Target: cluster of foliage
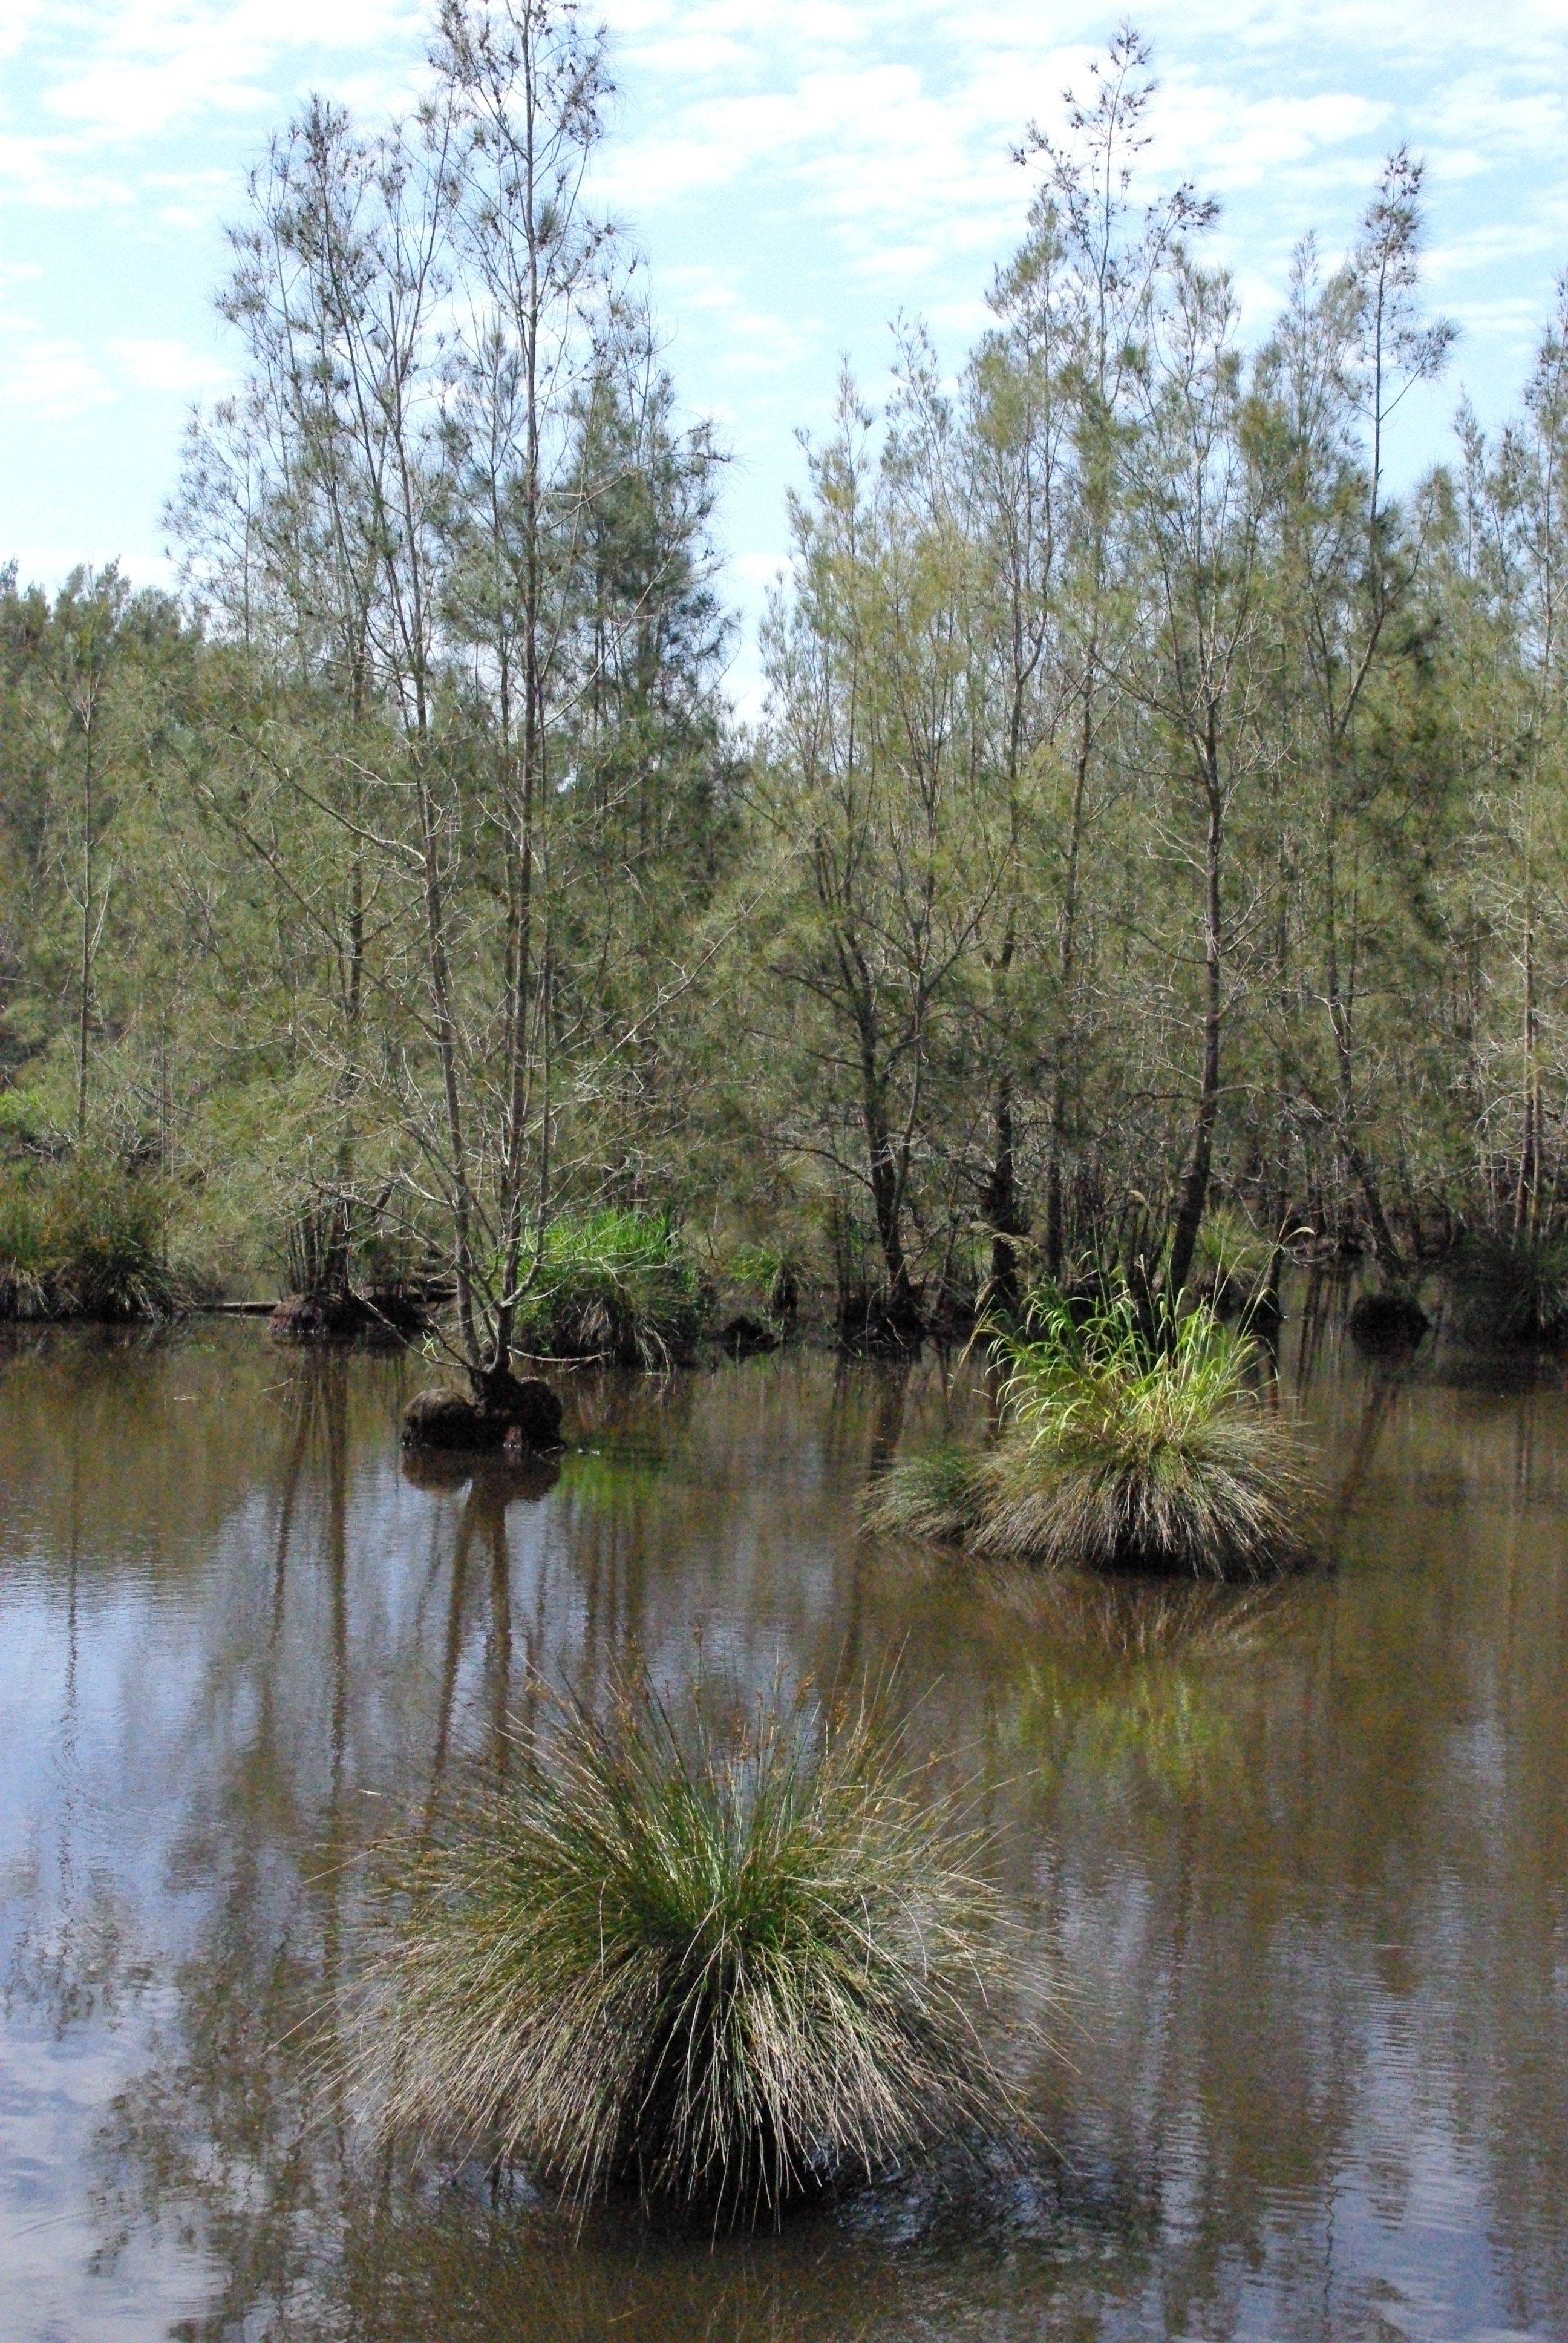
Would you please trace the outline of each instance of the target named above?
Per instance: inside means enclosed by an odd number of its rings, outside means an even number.
[[[897,1465],[871,1488],[866,1524],[879,1532],[961,1540],[981,1557],[1026,1559],[1050,1567],[1125,1568],[1219,1576],[1254,1576],[1303,1555],[1310,1542],[1310,1493],[1290,1425],[1268,1402],[1258,1346],[1201,1303],[1177,1316],[1162,1306],[1152,1312],[1125,1289],[1078,1303],[1051,1290],[1031,1295],[1020,1324],[988,1329],[991,1357],[1000,1375],[1000,1437],[978,1456],[950,1447]]]
[[[435,1835],[384,1850],[377,1900],[381,1919],[353,2070],[390,2128],[458,2140],[520,2162],[579,2203],[614,2182],[635,2187],[645,2204],[747,2221],[812,2189],[869,2175],[957,2130],[993,2131],[1012,2114],[1011,2094],[992,2067],[981,2028],[986,1990],[997,1978],[994,1903],[940,1799],[920,1794],[873,1708],[825,1721],[806,1704],[765,1707],[736,1734],[719,1731],[698,1699],[684,1727],[651,1693],[618,1695],[599,1715],[577,1703],[551,1704],[548,1729],[513,1752],[513,1779],[471,1789]]]
[[[244,388],[193,424],[171,522],[186,557],[183,602],[83,573],[52,602],[7,580],[0,612],[0,1074],[41,1101],[58,1145],[100,1165],[154,1166],[176,1196],[176,1239],[213,1272],[255,1271],[314,1194],[357,1200],[343,1223],[442,1264],[460,1349],[477,1375],[539,1331],[554,1243],[608,1261],[596,1212],[673,1213],[720,1257],[759,1238],[830,1279],[839,1324],[873,1341],[1116,1259],[1177,1295],[1269,1278],[1279,1238],[1372,1254],[1392,1284],[1468,1234],[1531,1252],[1562,1219],[1567,706],[1558,582],[1568,449],[1568,310],[1546,331],[1515,422],[1492,438],[1462,412],[1453,462],[1393,494],[1406,392],[1442,373],[1452,335],[1421,308],[1422,167],[1396,153],[1340,266],[1300,246],[1284,315],[1259,342],[1243,341],[1232,284],[1201,257],[1212,206],[1141,185],[1150,61],[1125,32],[1056,141],[1034,134],[1030,222],[953,389],[923,334],[904,335],[895,397],[873,417],[849,386],[791,511],[795,555],[766,626],[767,713],[749,736],[728,719],[712,523],[721,456],[707,430],[681,428],[630,253],[588,200],[608,85],[602,49],[555,0],[443,0],[427,100],[410,122],[376,132],[312,105],[256,173],[221,304],[237,336]],[[594,1347],[625,1348],[608,1267]],[[1230,1216],[1230,1267],[1203,1235],[1212,1205]],[[353,1275],[347,1240],[322,1274]]]
[[[87,1318],[111,1322],[162,1317],[173,1313],[179,1297],[177,1282],[169,1270],[164,1239],[167,1199],[158,1181],[68,1166],[40,1174],[36,1172],[0,1173],[0,1319]]]
[[[537,1252],[536,1282],[519,1302],[517,1339],[523,1350],[540,1355],[603,1360],[633,1366],[661,1367],[688,1355],[701,1325],[705,1299],[698,1272],[669,1218],[608,1206],[587,1214],[564,1213],[548,1223]]]

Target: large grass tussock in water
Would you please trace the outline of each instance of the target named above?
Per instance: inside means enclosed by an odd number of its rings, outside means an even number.
[[[518,1307],[517,1341],[520,1349],[541,1355],[601,1360],[658,1370],[688,1355],[702,1322],[703,1300],[698,1272],[672,1222],[661,1215],[606,1208],[589,1213],[563,1215],[551,1223],[544,1238],[537,1276]]]
[[[179,1287],[164,1254],[163,1222],[166,1199],[156,1181],[116,1170],[52,1166],[13,1168],[0,1173],[0,1319],[83,1319],[118,1322],[170,1317],[179,1304]]]
[[[911,1460],[883,1478],[866,1506],[866,1525],[883,1534],[948,1536],[990,1558],[1020,1557],[1047,1565],[1133,1568],[1221,1576],[1258,1574],[1298,1558],[1310,1543],[1311,1493],[1291,1429],[1266,1407],[1252,1381],[1256,1347],[1201,1304],[1149,1336],[1130,1297],[1122,1293],[1080,1318],[1055,1294],[1038,1301],[1023,1331],[991,1330],[992,1356],[1001,1372],[1002,1433],[993,1447],[964,1466],[952,1452]]]
[[[697,1703],[682,1725],[653,1696],[623,1694],[600,1715],[578,1704],[556,1704],[547,1735],[520,1744],[511,1783],[474,1791],[437,1839],[395,1856],[383,1885],[389,1901],[357,2064],[397,2130],[466,2140],[518,2161],[579,2203],[612,2184],[630,2184],[647,2204],[735,2222],[774,2211],[804,2190],[872,2174],[945,2137],[1004,2125],[1011,2105],[984,2046],[985,1997],[1000,1975],[992,1901],[945,1805],[924,1795],[871,1711],[824,1723],[803,1705],[761,1712],[739,1733],[719,1734]]]

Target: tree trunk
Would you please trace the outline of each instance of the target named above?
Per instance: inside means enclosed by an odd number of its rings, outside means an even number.
[[[984,1295],[985,1306],[1006,1314],[1016,1311],[1020,1297],[1019,1255],[1014,1239],[1021,1234],[1017,1189],[1013,1091],[1010,1074],[1004,1074],[998,1082],[993,1107],[993,1151],[991,1170],[985,1198],[986,1219],[991,1233],[990,1270]]]
[[[1200,1090],[1188,1166],[1181,1186],[1172,1232],[1166,1282],[1167,1301],[1172,1313],[1185,1289],[1206,1204],[1211,1165],[1213,1135],[1220,1094],[1222,995],[1221,860],[1223,838],[1223,803],[1211,734],[1204,786],[1207,803],[1204,874],[1204,1001]]]

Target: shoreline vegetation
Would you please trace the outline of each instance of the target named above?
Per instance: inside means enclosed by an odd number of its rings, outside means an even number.
[[[646,2214],[726,2227],[777,2219],[792,2203],[864,2182],[941,2147],[1000,2148],[1029,2128],[996,2057],[1000,2001],[1011,1969],[976,1835],[905,1757],[902,1736],[876,1702],[827,1714],[806,1695],[724,1718],[700,1682],[676,1711],[644,1686],[617,1690],[598,1710],[543,1693],[543,1723],[509,1745],[504,1779],[475,1778],[435,1829],[384,1845],[374,1855],[366,1984],[341,2072],[381,2132],[464,2145],[495,2167],[512,2161],[579,2209],[605,2193],[629,2192]]]
[[[719,596],[725,447],[681,416],[637,254],[591,204],[611,81],[603,39],[553,0],[441,0],[432,17],[428,105],[399,125],[306,103],[255,176],[218,292],[239,387],[192,417],[167,515],[180,590],[136,590],[113,565],[45,591],[0,578],[0,1316],[136,1315],[286,1282],[285,1332],[437,1334],[471,1396],[528,1356],[668,1365],[711,1334],[741,1357],[820,1321],[848,1349],[893,1354],[1018,1317],[1030,1288],[1127,1277],[1177,1307],[1267,1310],[1289,1263],[1346,1269],[1368,1287],[1352,1330],[1372,1349],[1419,1340],[1422,1282],[1452,1289],[1453,1323],[1482,1340],[1568,1340],[1568,1155],[1562,1140],[1568,682],[1558,627],[1568,451],[1568,279],[1507,426],[1487,434],[1461,404],[1448,459],[1393,493],[1409,389],[1444,377],[1456,337],[1423,298],[1423,164],[1391,154],[1341,261],[1300,246],[1279,317],[1243,320],[1231,278],[1204,257],[1213,204],[1148,175],[1151,52],[1125,27],[1057,129],[1027,130],[1028,220],[956,375],[922,327],[899,328],[891,397],[874,413],[849,381],[790,505],[791,556],[763,631],[764,710],[741,726],[723,696],[735,626]]]
[[[1406,389],[1443,375],[1453,331],[1422,306],[1422,165],[1392,155],[1341,265],[1299,250],[1287,309],[1261,335],[1201,254],[1212,205],[1138,178],[1153,65],[1129,29],[1059,135],[1031,134],[1028,228],[952,392],[922,331],[903,333],[890,402],[873,416],[849,383],[791,509],[792,560],[765,630],[766,713],[746,730],[722,698],[734,628],[717,594],[724,448],[678,417],[632,252],[591,211],[584,173],[605,131],[606,53],[568,11],[443,0],[432,25],[430,108],[405,126],[365,125],[314,101],[273,142],[219,293],[242,387],[193,418],[168,522],[184,563],[177,598],[84,569],[55,596],[0,578],[0,1316],[152,1315],[287,1273],[285,1332],[440,1332],[475,1393],[518,1357],[597,1357],[660,1367],[690,1355],[735,1262],[719,1338],[742,1357],[819,1316],[849,1348],[893,1353],[1015,1312],[1030,1284],[1125,1274],[1230,1312],[1292,1261],[1347,1266],[1370,1285],[1355,1330],[1373,1347],[1420,1337],[1416,1287],[1441,1274],[1478,1338],[1553,1343],[1568,1337],[1568,1173],[1558,1116],[1568,714],[1556,608],[1568,417],[1564,317],[1546,328],[1515,419],[1490,437],[1461,409],[1452,458],[1396,498],[1386,477]],[[450,338],[454,297],[488,333]]]

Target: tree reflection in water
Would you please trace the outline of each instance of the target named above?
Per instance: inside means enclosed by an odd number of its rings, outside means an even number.
[[[581,1439],[549,1488],[490,1473],[416,1487],[398,1465],[395,1361],[284,1359],[245,1330],[137,1355],[53,1341],[11,1355],[0,1389],[0,1465],[9,1490],[0,1626],[60,1655],[36,1710],[43,1763],[12,1741],[6,1795],[27,1822],[8,1879],[13,2023],[136,2051],[135,2075],[103,2109],[91,2166],[98,2275],[76,2274],[73,2332],[109,2332],[94,2309],[116,2272],[181,2271],[193,2337],[466,2338],[1008,2338],[1061,2333],[1284,2338],[1563,2331],[1568,2325],[1568,2127],[1559,2082],[1568,2058],[1568,1403],[1558,1379],[1502,1393],[1419,1358],[1395,1382],[1344,1357],[1321,1328],[1305,1399],[1345,1497],[1335,1567],[1260,1594],[1000,1579],[857,1538],[855,1496],[889,1437],[924,1443],[984,1402],[927,1360],[902,1379],[789,1355],[650,1386],[585,1377],[573,1400]],[[700,1635],[706,1659],[742,1687],[896,1664],[920,1745],[976,1790],[1020,1921],[1051,1946],[1074,1995],[1072,2066],[1044,2064],[1030,2086],[1060,2157],[982,2201],[910,2184],[750,2245],[682,2246],[605,2220],[576,2244],[543,2206],[492,2202],[485,2175],[377,2157],[341,2107],[309,2097],[314,2023],[352,1973],[359,1853],[387,1823],[423,1810],[451,1769],[490,1748],[534,1672],[588,1693],[635,1654],[658,1682],[679,1681]],[[76,1638],[75,1793],[58,1771],[71,1622]]]

